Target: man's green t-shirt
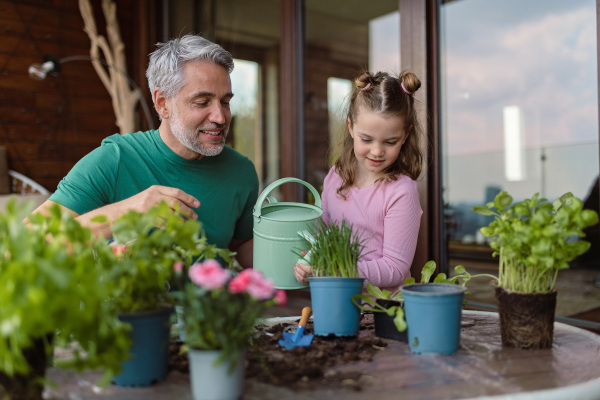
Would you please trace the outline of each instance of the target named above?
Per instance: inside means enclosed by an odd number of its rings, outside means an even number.
[[[126,199],[154,185],[176,187],[197,198],[201,204],[195,211],[203,225],[209,243],[225,249],[232,239],[247,240],[253,237],[253,223],[252,210],[258,196],[258,177],[252,162],[226,145],[218,156],[206,156],[199,160],[188,160],[174,153],[161,139],[158,130],[124,134],[115,134],[103,140],[101,146],[82,158],[60,182],[56,191],[50,199],[80,214]]]

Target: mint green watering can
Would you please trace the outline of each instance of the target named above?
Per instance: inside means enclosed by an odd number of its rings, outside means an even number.
[[[299,253],[307,248],[303,235],[307,232],[314,232],[317,228],[323,212],[321,208],[321,199],[319,193],[312,185],[299,179],[289,177],[280,179],[270,184],[259,196],[253,211],[254,226],[253,259],[254,269],[261,271],[264,275],[275,283],[275,287],[281,289],[297,289],[306,287],[309,285],[299,283],[294,276],[294,267],[299,259]],[[278,202],[272,196],[268,196],[274,189],[283,184],[290,182],[299,183],[307,187],[313,195],[315,200],[315,205],[290,202]],[[263,204],[266,200],[269,203]]]

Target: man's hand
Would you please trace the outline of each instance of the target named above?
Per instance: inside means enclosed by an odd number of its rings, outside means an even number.
[[[177,188],[155,185],[133,196],[116,203],[110,204],[84,214],[80,215],[65,207],[60,207],[71,212],[82,225],[91,229],[94,234],[98,236],[102,235],[106,238],[110,238],[112,235],[110,228],[111,223],[130,210],[132,210],[142,213],[146,211],[164,200],[174,212],[177,206],[179,209],[178,213],[186,218],[198,219],[197,214],[191,209],[200,207],[200,203],[196,198]],[[47,213],[45,210],[55,202],[48,200],[32,212],[34,213],[38,212]],[[107,216],[108,222],[104,223],[91,222],[93,218],[100,215]]]
[[[113,204],[101,208],[100,211],[108,207],[115,208],[115,212],[119,214],[115,219],[129,210],[134,210],[141,213],[145,212],[162,201],[165,201],[174,212],[177,206],[180,214],[188,218],[197,219],[197,214],[191,209],[200,207],[200,202],[194,197],[179,189],[165,186],[153,185],[147,189],[129,198]]]

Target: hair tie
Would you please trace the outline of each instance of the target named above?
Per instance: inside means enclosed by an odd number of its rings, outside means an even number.
[[[411,92],[406,89],[402,81],[401,83],[401,87],[404,92],[409,95],[411,95],[415,92]]]
[[[361,89],[361,91],[365,91],[365,90],[369,89],[369,88],[371,85],[370,81],[366,86]]]

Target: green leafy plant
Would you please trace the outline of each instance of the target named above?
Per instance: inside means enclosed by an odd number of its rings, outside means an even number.
[[[40,213],[29,215],[27,224],[23,219],[32,210],[29,204],[17,204],[15,200],[10,200],[0,217],[0,280],[2,287],[0,294],[0,371],[9,376],[26,375],[30,372],[30,367],[23,353],[41,339],[48,354],[54,346],[68,347],[73,356],[55,361],[59,366],[79,369],[104,367],[105,373],[100,384],[109,384],[112,374],[120,372],[121,363],[126,357],[130,344],[126,325],[119,322],[106,301],[112,287],[106,278],[108,272],[101,260],[105,254],[106,246],[104,241],[96,239],[89,229],[81,226],[68,212],[64,212],[56,205],[50,208],[47,216]]]
[[[494,217],[487,227],[480,228],[483,235],[492,238],[490,246],[494,251],[494,256],[499,256],[499,270],[497,285],[507,290],[530,293],[550,292],[554,290],[558,271],[569,267],[569,262],[589,249],[591,243],[580,239],[585,236],[583,229],[598,223],[598,214],[592,210],[584,210],[582,202],[571,193],[566,193],[552,203],[536,194],[531,198],[513,204],[513,198],[505,190],[496,196],[493,202],[489,202],[484,206],[476,206],[472,210],[482,215]]]
[[[352,224],[348,223],[346,220],[342,220],[340,224],[334,223],[326,225],[322,220],[310,245],[309,253],[305,256],[312,265],[312,275],[316,277],[358,277],[358,271],[357,262],[364,249],[364,242],[360,237],[358,230],[353,230]]]
[[[380,288],[368,282],[366,288],[368,295],[362,294],[354,295],[352,298],[353,303],[359,308],[364,311],[377,312],[383,312],[394,318],[394,323],[399,332],[406,330],[406,324],[404,316],[402,292],[398,289],[393,292]],[[470,279],[484,275],[496,279],[493,275],[482,274],[474,275],[470,275],[462,265],[455,266],[455,275],[450,278],[444,273],[438,273],[434,278],[433,283],[459,284],[464,286]],[[436,270],[436,262],[430,259],[423,267],[421,271],[421,278],[420,283],[429,283]],[[379,300],[391,300],[400,303],[388,308],[384,307],[376,301]],[[416,283],[415,277],[409,277],[404,281],[404,285]]]
[[[221,356],[217,361],[217,365],[228,360],[232,371],[240,354],[248,348],[255,330],[254,325],[265,309],[276,304],[283,305],[286,301],[285,291],[275,289],[273,282],[265,278],[259,270],[246,269],[237,274],[228,269],[224,269],[216,260],[206,260],[190,267],[186,276],[185,269],[181,263],[176,263],[174,267],[176,278],[184,286],[184,290],[177,294],[183,307],[183,319],[186,336],[185,343],[189,348],[204,350],[222,350]]]
[[[155,310],[173,303],[173,297],[169,292],[173,274],[172,264],[178,262],[187,267],[198,259],[219,257],[231,266],[233,253],[225,249],[220,249],[208,243],[200,222],[196,220],[184,218],[168,206],[166,202],[162,202],[143,213],[131,210],[120,217],[112,224],[112,229],[114,241],[112,258],[108,261],[112,265],[109,277],[114,283],[114,290],[111,297],[111,303],[116,312],[127,313],[151,310]],[[106,217],[98,217],[95,221],[101,222],[106,221]]]

